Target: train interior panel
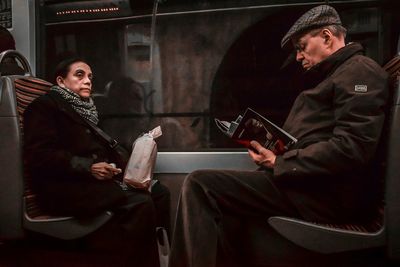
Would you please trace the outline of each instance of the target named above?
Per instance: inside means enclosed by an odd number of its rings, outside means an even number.
[[[159,125],[164,133],[157,139],[158,157],[153,175],[171,190],[171,216],[173,225],[181,186],[186,175],[197,169],[219,169],[254,170],[258,167],[249,159],[247,150],[223,134],[215,124],[214,118],[231,121],[250,107],[265,115],[278,126],[282,126],[296,97],[301,91],[304,83],[301,69],[292,52],[281,49],[280,41],[288,29],[300,15],[317,4],[329,3],[337,9],[348,32],[345,42],[359,42],[364,46],[366,55],[383,65],[399,53],[399,7],[396,1],[351,0],[347,1],[221,0],[159,0],[149,1],[119,0],[68,1],[60,0],[29,1],[9,0],[0,2],[1,25],[10,30],[16,41],[16,49],[25,57],[31,68],[32,76],[54,83],[54,69],[58,62],[69,57],[81,57],[91,64],[94,75],[92,96],[99,114],[101,128],[129,150],[137,137]],[[259,225],[251,232],[238,232],[238,238],[243,238],[242,247],[235,248],[244,260],[248,260],[248,266],[395,266],[400,249],[399,231],[389,232],[394,237],[379,239],[379,245],[355,250],[325,254],[306,249],[285,238],[265,223]],[[10,240],[1,228],[9,225],[7,211],[0,213],[0,258],[0,266],[85,266],[86,261],[100,267],[103,262],[94,255],[86,255],[79,247],[79,240],[62,240],[22,228],[21,217],[14,218],[23,232]],[[4,159],[11,153],[4,140],[12,140],[9,131],[13,127],[12,135],[20,134],[13,125],[3,126],[6,115],[1,114],[6,95],[6,88],[15,78],[0,77],[0,131],[2,138],[0,168],[10,163]],[[0,187],[6,187],[13,174],[0,173]],[[393,242],[396,256],[388,257],[385,240]],[[76,263],[76,256],[87,258],[80,265]],[[23,166],[16,166],[20,171],[14,175],[22,176]],[[226,225],[240,230],[243,225]],[[398,134],[398,128],[394,127],[391,134]],[[393,173],[392,181],[400,178]],[[391,158],[400,157],[394,151]],[[11,93],[9,101],[16,102]],[[19,147],[21,140],[13,140]],[[44,257],[51,263],[44,263]],[[3,202],[9,199],[0,197]]]

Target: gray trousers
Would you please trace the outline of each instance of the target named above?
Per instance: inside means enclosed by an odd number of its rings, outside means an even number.
[[[267,171],[244,172],[240,171],[216,170],[200,170],[189,174],[184,181],[179,201],[170,257],[170,267],[193,267],[238,266],[237,262],[232,253],[232,248],[237,245],[232,230],[224,226],[224,217],[232,217],[238,220],[258,220],[265,221],[266,227],[268,216],[291,216],[301,218],[297,210],[273,183],[271,173]]]

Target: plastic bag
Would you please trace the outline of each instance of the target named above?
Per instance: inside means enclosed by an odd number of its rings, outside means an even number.
[[[161,127],[158,126],[152,130],[148,133],[142,135],[135,140],[132,146],[132,152],[125,170],[123,181],[127,184],[135,188],[151,190],[153,171],[156,162],[157,154],[157,143],[153,140],[162,135]]]
[[[170,248],[168,236],[166,229],[162,227],[158,227],[156,228],[157,236],[157,242],[159,255],[160,267],[168,267],[168,263],[170,252]]]

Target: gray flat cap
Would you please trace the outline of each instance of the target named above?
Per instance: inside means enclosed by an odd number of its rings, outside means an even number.
[[[291,38],[295,36],[313,29],[325,26],[332,25],[340,25],[342,24],[339,16],[337,12],[333,7],[326,5],[321,5],[311,9],[301,16],[293,25],[282,39],[281,42],[281,47],[284,48],[290,43]]]

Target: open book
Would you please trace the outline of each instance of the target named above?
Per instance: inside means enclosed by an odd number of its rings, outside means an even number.
[[[231,122],[223,121],[215,118],[215,123],[222,132],[234,140],[248,148],[251,148],[250,142],[254,140],[258,142],[266,148],[278,155],[284,153],[291,146],[297,142],[297,139],[255,111],[249,108],[248,107],[243,116],[239,115],[237,119]]]

